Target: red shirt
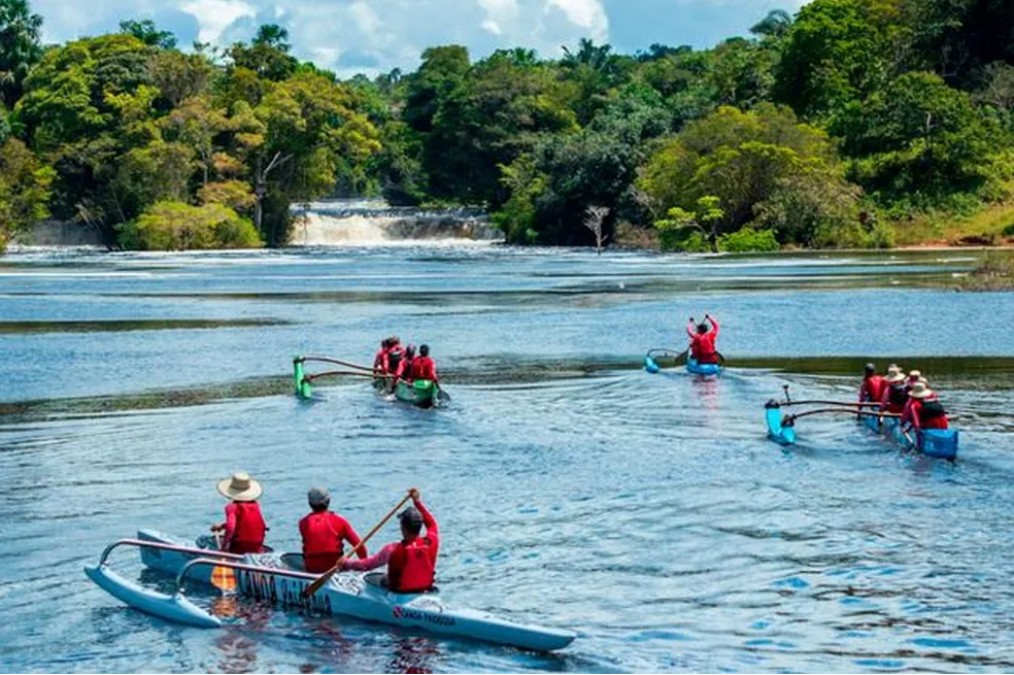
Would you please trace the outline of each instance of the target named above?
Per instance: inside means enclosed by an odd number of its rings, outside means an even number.
[[[353,570],[362,571],[375,569],[385,564],[389,565],[387,575],[389,588],[396,592],[420,592],[429,589],[433,584],[436,562],[439,546],[439,534],[437,521],[421,502],[417,501],[415,505],[422,516],[426,534],[415,538],[387,544],[378,553],[363,560],[346,561],[343,565],[343,570]]]
[[[419,379],[430,380],[435,382],[438,381],[434,360],[430,357],[426,356],[416,356],[412,362],[412,366],[411,379],[415,380]]]
[[[925,418],[924,404],[932,401],[938,404],[938,400],[934,398],[922,400],[918,399],[911,399],[910,405],[906,411],[909,419],[903,420],[909,422],[915,430],[928,429],[932,429],[947,430],[949,425],[946,414],[939,415],[926,419]]]
[[[859,391],[859,402],[879,402],[882,400],[883,390],[886,385],[886,381],[881,375],[873,375],[864,378]]]
[[[896,385],[888,385],[883,388],[881,400],[881,408],[892,413],[903,413],[905,409],[905,405],[908,399],[908,394],[903,383]]]
[[[717,337],[719,333],[719,326],[716,320],[709,318],[713,329],[705,333],[697,333],[692,324],[687,325],[687,332],[691,340],[690,348],[691,356],[700,363],[717,363],[717,353],[715,343]]]
[[[343,541],[347,541],[353,548],[360,543],[360,538],[351,525],[341,516],[329,511],[310,513],[299,521],[299,529],[301,536],[305,570],[309,572],[318,573],[330,570],[341,556],[343,551]],[[367,558],[366,546],[362,546],[355,550],[360,558]]]
[[[238,553],[259,553],[263,551],[263,544],[267,528],[257,502],[243,502],[231,501],[225,508],[226,521],[222,550]]]

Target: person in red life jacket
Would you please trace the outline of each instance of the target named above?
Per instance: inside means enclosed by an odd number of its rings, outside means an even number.
[[[376,353],[373,365],[373,369],[375,373],[382,373],[386,371],[386,359],[387,352],[390,347],[389,338],[386,338],[380,342],[380,347]]]
[[[410,343],[405,349],[404,354],[395,373],[394,384],[397,384],[398,380],[403,380],[411,382],[412,364],[415,357],[416,347]]]
[[[412,363],[411,380],[417,380],[421,379],[433,381],[437,385],[439,382],[434,361],[429,355],[429,346],[423,343],[419,348],[419,355],[413,359]]]
[[[915,383],[909,395],[911,402],[901,420],[903,424],[907,423],[917,431],[924,429],[935,429],[944,430],[948,429],[949,424],[946,412],[935,393],[927,385],[920,381]]]
[[[267,528],[257,500],[262,494],[262,486],[245,472],[237,472],[231,477],[219,481],[217,488],[220,493],[231,500],[225,507],[225,522],[211,526],[211,532],[223,533],[221,550],[236,553],[259,553],[264,551],[264,541]]]
[[[884,377],[877,374],[874,364],[869,363],[864,366],[864,378],[859,390],[859,403],[872,402],[878,403],[881,402],[884,387],[886,386]]]
[[[311,512],[299,521],[305,572],[322,573],[331,569],[343,553],[343,541],[347,541],[351,546],[356,547],[360,542],[360,537],[345,518],[329,510],[330,496],[326,489],[315,487],[308,490],[307,497]],[[365,559],[368,555],[365,545],[354,549],[361,559]]]
[[[913,370],[908,374],[908,378],[906,381],[906,389],[910,391],[914,386],[917,383],[922,379],[921,372],[918,370]]]
[[[718,362],[718,353],[716,349],[715,342],[719,333],[719,324],[707,313],[704,321],[695,326],[693,317],[690,318],[687,328],[687,332],[690,338],[690,351],[691,357],[701,364],[713,364]],[[708,321],[712,325],[709,331]]]
[[[909,397],[906,388],[906,375],[899,371],[888,375],[881,399],[881,410],[892,413],[900,414],[904,411],[905,405]]]
[[[379,552],[363,560],[345,561],[342,570],[363,571],[372,570],[387,564],[387,574],[383,584],[393,592],[402,593],[421,593],[430,590],[434,584],[436,563],[439,546],[438,526],[436,520],[423,504],[417,489],[413,488],[408,491],[415,505],[404,510],[399,517],[401,526],[402,540],[385,545]],[[425,535],[420,534],[424,524],[426,529]]]

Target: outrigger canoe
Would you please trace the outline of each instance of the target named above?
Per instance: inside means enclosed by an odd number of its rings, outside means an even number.
[[[679,366],[685,357],[685,368],[688,373],[705,376],[718,376],[722,371],[722,365],[718,363],[712,364],[703,364],[689,356],[688,351],[678,352],[672,349],[664,348],[653,348],[647,352],[644,358],[644,368],[646,372],[654,374],[659,372],[663,368],[657,361],[662,358],[673,358],[675,366]]]
[[[857,407],[844,407],[849,404],[831,401],[800,401],[783,403],[771,399],[765,405],[765,420],[768,438],[784,446],[796,443],[795,419],[805,415],[823,413],[834,413],[858,416],[866,427],[892,440],[906,451],[920,452],[927,456],[954,461],[957,457],[959,432],[955,429],[941,430],[928,429],[906,433],[902,429],[897,415],[882,414],[876,411],[862,410]],[[807,403],[831,404],[838,407],[821,408],[791,415],[783,415],[781,406]]]
[[[565,648],[577,635],[567,630],[516,623],[480,611],[452,608],[444,604],[438,592],[415,594],[392,593],[378,584],[379,574],[340,573],[335,575],[315,594],[305,599],[302,591],[319,576],[302,570],[302,555],[271,553],[239,555],[195,547],[153,530],[140,530],[136,539],[121,539],[104,549],[97,566],[84,568],[87,576],[99,586],[131,607],[161,618],[195,627],[219,627],[223,621],[184,597],[182,590],[186,580],[220,584],[223,574],[230,578],[238,593],[277,604],[337,616],[342,616],[447,636],[471,639],[537,651],[551,651]],[[110,553],[119,546],[134,546],[140,548],[142,564],[152,569],[176,576],[176,590],[171,596],[147,589],[111,570],[106,563]]]

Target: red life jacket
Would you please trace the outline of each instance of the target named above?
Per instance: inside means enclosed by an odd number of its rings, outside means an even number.
[[[932,429],[948,429],[948,421],[945,410],[940,402],[935,399],[928,399],[917,404],[916,413],[919,417],[920,424],[923,428]]]
[[[700,363],[717,363],[717,355],[715,345],[715,332],[713,330],[703,334],[698,333],[693,337],[690,347],[692,357]]]
[[[430,357],[416,356],[412,362],[412,371],[411,375],[412,379],[436,380],[435,361]]]
[[[305,570],[309,572],[321,572],[329,570],[337,561],[343,552],[343,548],[338,527],[337,518],[334,513],[327,511],[311,513],[304,517],[300,523]]]
[[[435,576],[435,557],[429,537],[417,537],[409,543],[400,542],[391,557],[391,562],[398,561],[393,565],[389,566],[389,582],[392,591],[403,593],[415,593],[428,591],[433,587]]]
[[[266,525],[257,502],[235,502],[236,526],[229,548],[230,552],[239,553],[262,553],[266,530]]]
[[[388,350],[386,354],[385,368],[388,373],[395,374],[398,372],[401,362],[404,356],[404,351],[400,345],[395,345]]]
[[[886,381],[881,375],[872,375],[864,379],[865,392],[867,397],[865,400],[877,402],[881,401]]]

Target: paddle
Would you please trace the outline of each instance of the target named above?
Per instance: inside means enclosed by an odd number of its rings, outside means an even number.
[[[236,581],[234,572],[231,568],[222,566],[216,566],[212,568],[211,579],[211,584],[224,593],[235,593],[236,589]],[[221,534],[218,532],[214,532],[214,539],[216,546],[216,550],[221,550],[222,546]]]
[[[302,595],[306,598],[310,597],[329,581],[332,576],[340,570],[344,562],[361,547],[365,545],[368,540],[386,524],[405,503],[411,499],[411,493],[409,493],[393,508],[389,511],[373,529],[355,546],[350,550],[348,554],[342,555],[331,569],[321,575],[303,590]]]
[[[863,403],[813,399],[815,400],[801,400],[780,402],[780,407],[786,407],[796,405],[816,404],[823,405],[833,405],[851,407],[879,407],[880,403],[870,402],[861,402]]]
[[[446,403],[451,403],[452,401],[451,396],[438,384],[436,384],[438,392],[437,396],[440,401]]]

